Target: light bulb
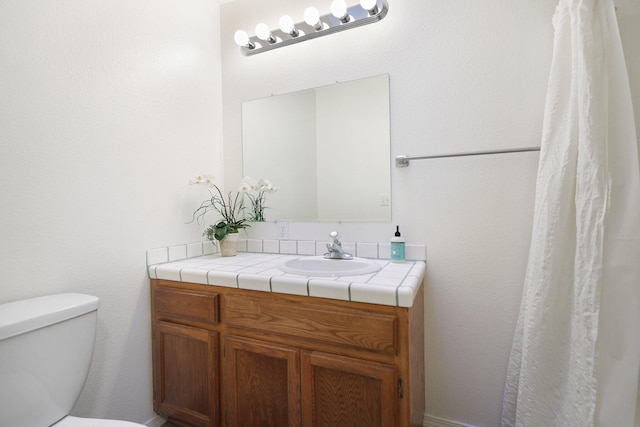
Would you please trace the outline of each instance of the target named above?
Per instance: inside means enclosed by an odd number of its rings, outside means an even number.
[[[373,14],[377,13],[378,10],[377,5],[377,0],[360,0],[360,4],[362,8],[369,11],[369,13],[373,15]]]
[[[282,32],[290,34],[292,37],[296,37],[299,35],[299,31],[295,28],[295,25],[292,18],[287,15],[285,15],[280,18],[279,22],[279,26]]]
[[[279,22],[279,26],[282,31],[286,33],[289,33],[295,29],[294,23],[291,17],[287,15],[285,15],[280,18]]]
[[[255,28],[255,30],[256,36],[262,40],[269,41],[270,43],[274,43],[275,39],[271,33],[270,29],[267,25],[263,23],[259,23]]]
[[[247,33],[243,30],[237,30],[234,35],[234,39],[236,43],[237,44],[242,47],[247,47],[251,49],[255,47],[255,45],[251,42]]]
[[[348,22],[349,18],[346,4],[344,0],[334,0],[331,5],[331,11],[332,15],[339,19],[343,22]]]
[[[322,29],[322,25],[320,21],[320,17],[319,12],[315,7],[308,7],[304,13],[304,19],[307,24],[314,27],[317,31],[318,30]]]

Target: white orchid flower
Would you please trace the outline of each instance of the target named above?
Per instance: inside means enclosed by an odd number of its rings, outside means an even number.
[[[238,191],[245,193],[250,191],[252,190],[252,186],[247,182],[246,181],[242,181],[239,187]]]
[[[207,175],[197,175],[196,177],[190,180],[189,181],[189,185],[196,185],[200,184],[208,186],[212,186],[215,185],[215,179],[213,176]]]

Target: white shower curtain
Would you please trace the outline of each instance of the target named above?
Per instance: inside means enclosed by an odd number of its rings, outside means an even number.
[[[640,360],[640,178],[637,141],[628,79],[612,0],[560,0],[553,19],[555,32],[553,57],[548,88],[536,193],[532,239],[521,307],[509,363],[503,406],[502,426],[559,427],[633,427],[636,413]]]

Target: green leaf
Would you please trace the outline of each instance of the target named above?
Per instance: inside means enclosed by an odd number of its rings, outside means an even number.
[[[214,236],[216,240],[221,241],[227,235],[229,231],[229,227],[228,226],[224,221],[219,221],[215,226]]]

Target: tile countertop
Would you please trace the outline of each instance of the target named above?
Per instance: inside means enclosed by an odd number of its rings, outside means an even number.
[[[389,244],[365,243],[343,243],[343,249],[359,257],[368,258],[380,265],[381,269],[375,273],[351,276],[329,277],[313,277],[285,273],[278,268],[279,264],[300,256],[321,255],[326,251],[326,242],[306,241],[248,240],[239,241],[238,254],[233,257],[220,257],[217,245],[207,242],[202,242],[152,249],[147,252],[147,270],[150,278],[222,286],[261,291],[406,307],[411,307],[424,278],[426,267],[425,245],[406,245],[407,261],[400,263],[393,263],[388,260]]]

